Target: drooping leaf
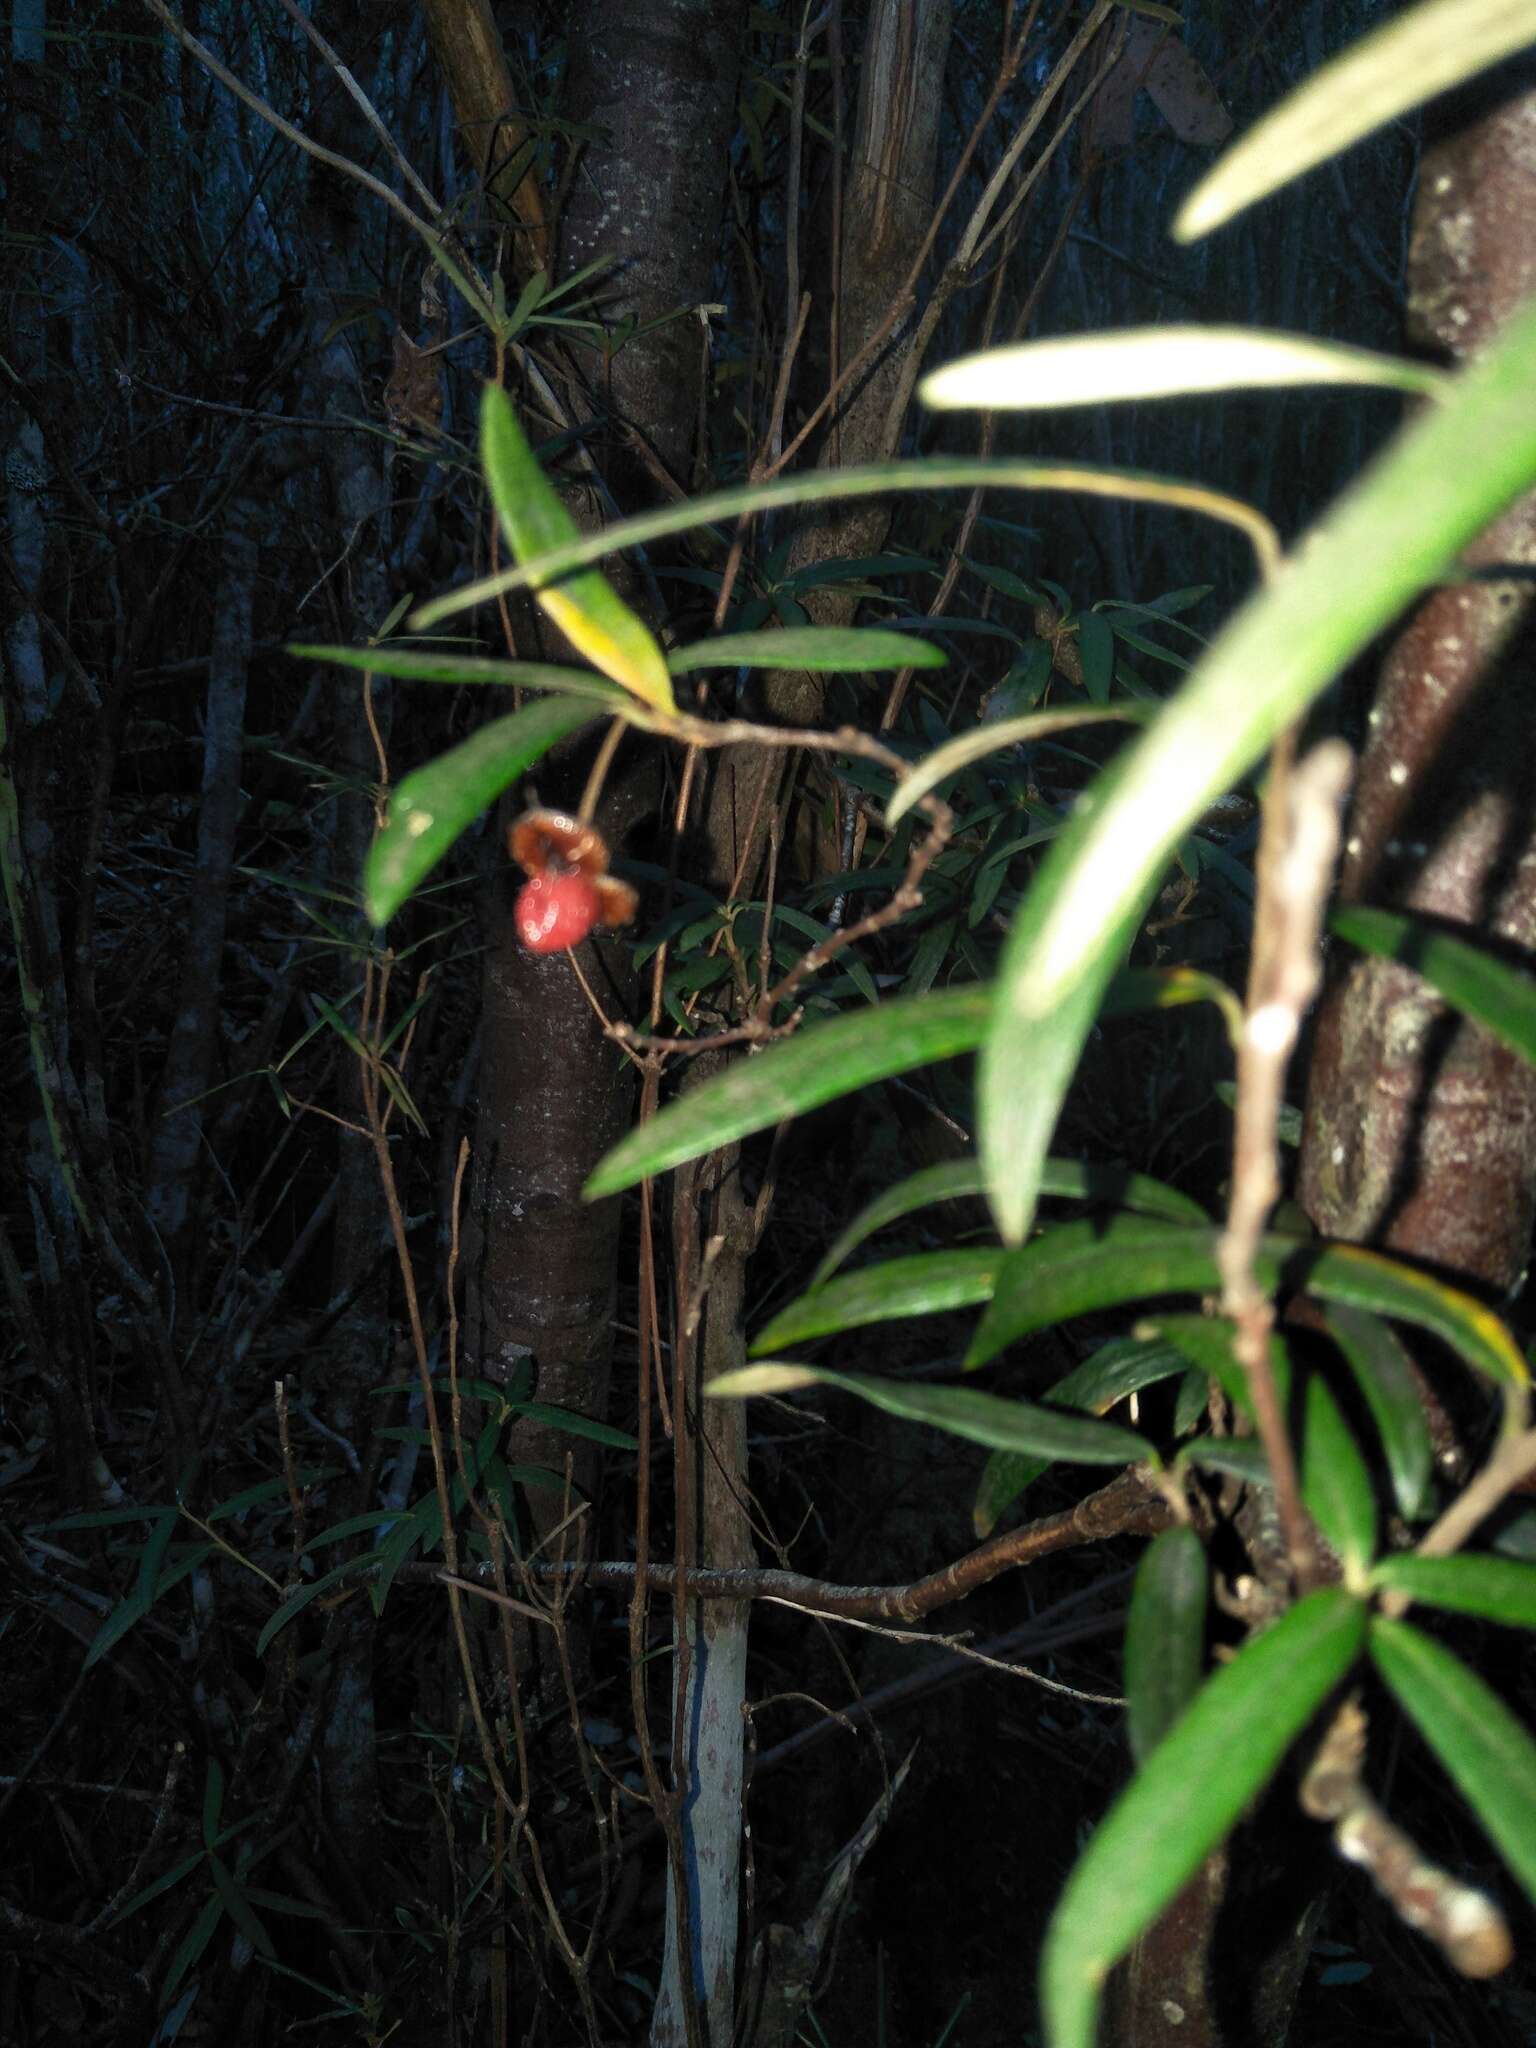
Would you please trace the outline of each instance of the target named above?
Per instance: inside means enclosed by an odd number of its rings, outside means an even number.
[[[1107,706],[1113,686],[1115,659],[1114,633],[1107,619],[1097,611],[1085,611],[1078,614],[1077,623],[1084,689],[1090,701],[1097,706]]]
[[[1203,1669],[1208,1578],[1204,1548],[1192,1527],[1175,1527],[1155,1537],[1138,1567],[1126,1629],[1124,1659],[1128,1728],[1132,1751],[1138,1763],[1144,1763],[1197,1693]]]
[[[813,1275],[813,1286],[820,1286],[864,1239],[908,1214],[940,1201],[979,1197],[986,1189],[980,1159],[967,1157],[920,1169],[874,1198],[837,1237]],[[1047,1160],[1041,1190],[1046,1195],[1089,1202],[1101,1207],[1124,1207],[1138,1212],[1198,1224],[1210,1220],[1198,1204],[1161,1181],[1122,1168],[1064,1159]]]
[[[1501,1556],[1461,1554],[1443,1557],[1424,1557],[1408,1554],[1381,1559],[1372,1575],[1372,1586],[1406,1593],[1415,1601],[1521,1628],[1536,1629],[1536,1565]]]
[[[898,1418],[926,1424],[983,1446],[1039,1454],[1058,1461],[1100,1465],[1126,1465],[1155,1456],[1147,1442],[1130,1430],[1082,1416],[961,1386],[887,1380],[776,1361],[750,1365],[718,1375],[704,1389],[709,1398],[739,1398],[792,1391],[813,1385],[828,1385],[849,1393]]]
[[[1529,1370],[1507,1323],[1479,1300],[1435,1276],[1385,1254],[1350,1244],[1305,1247],[1294,1259],[1287,1277],[1324,1301],[1370,1311],[1429,1330],[1474,1369],[1504,1388],[1523,1388],[1529,1384]]]
[[[1375,1552],[1377,1532],[1375,1499],[1369,1470],[1335,1397],[1319,1372],[1308,1375],[1304,1397],[1300,1466],[1304,1505],[1343,1563],[1347,1585],[1361,1584]]]
[[[995,348],[959,360],[929,374],[918,389],[923,403],[939,409],[1038,410],[1209,392],[1318,385],[1383,387],[1417,394],[1432,392],[1445,383],[1445,374],[1428,365],[1314,337],[1240,327],[1173,324],[1035,341]]]
[[[591,704],[546,698],[485,726],[452,750],[405,777],[393,794],[388,821],[373,843],[365,864],[364,885],[367,913],[376,926],[386,923],[473,820],[558,741],[592,721],[598,714]]]
[[[1209,1679],[1148,1759],[1094,1834],[1070,1878],[1047,1933],[1041,1968],[1044,2013],[1050,2048],[1092,2048],[1102,1983],[1110,1968],[1183,1887],[1269,1780],[1295,1737],[1348,1671],[1365,1636],[1365,1608],[1347,1593],[1332,1587],[1310,1594]]]
[[[665,658],[651,630],[621,599],[598,570],[584,570],[557,583],[536,583],[535,599],[572,645],[601,671],[642,702],[666,714],[677,708]],[[481,454],[496,510],[514,556],[520,565],[580,537],[575,522],[541,470],[504,391],[488,383],[481,402]]]
[[[1493,1691],[1449,1650],[1405,1623],[1378,1617],[1371,1623],[1370,1653],[1383,1679],[1431,1747],[1529,1897],[1536,1903],[1536,1742]]]
[[[1043,1397],[1046,1403],[1102,1416],[1126,1397],[1173,1375],[1182,1365],[1181,1354],[1169,1344],[1128,1336],[1110,1341],[1051,1387]],[[979,1537],[989,1536],[1002,1514],[1049,1467],[1050,1459],[997,1451],[985,1466],[973,1507],[973,1524]]]
[[[907,633],[881,628],[806,627],[726,635],[676,649],[667,657],[672,676],[712,668],[740,668],[814,672],[878,672],[911,668],[933,669],[947,665],[944,649]]]
[[[1378,1431],[1399,1512],[1411,1523],[1427,1511],[1433,1454],[1424,1405],[1411,1365],[1399,1338],[1378,1315],[1336,1303],[1327,1310],[1326,1323],[1355,1378]]]
[[[1536,345],[1535,302],[1514,315],[1484,355],[1453,380],[1444,403],[1420,413],[1315,528],[1268,587],[1241,608],[1146,734],[1113,763],[1050,849],[1012,927],[1000,967],[997,1004],[980,1068],[981,1127],[995,1214],[1006,1243],[1021,1244],[1033,1218],[1040,1172],[1061,1104],[1102,995],[1175,849],[1206,807],[1239,779],[1338,672],[1536,473],[1536,418],[1530,364]]]
[[[284,649],[288,654],[382,675],[465,687],[519,687],[589,698],[613,707],[626,703],[626,693],[617,685],[596,672],[536,662],[511,661],[431,649],[369,648],[292,644]]]
[[[1146,722],[1155,707],[1128,703],[1111,708],[1080,708],[1030,712],[1019,717],[983,723],[936,748],[900,779],[887,809],[887,822],[894,826],[927,793],[949,777],[988,755],[1065,729],[1106,722]]]
[[[1531,16],[1523,0],[1429,0],[1360,39],[1319,70],[1231,147],[1184,201],[1173,226],[1176,240],[1192,241],[1412,107],[1532,41]]]
[[[1443,931],[1410,914],[1353,905],[1338,905],[1329,916],[1331,931],[1367,952],[1411,966],[1456,1008],[1491,1032],[1528,1062],[1536,1065],[1536,976],[1511,965],[1478,946]]]

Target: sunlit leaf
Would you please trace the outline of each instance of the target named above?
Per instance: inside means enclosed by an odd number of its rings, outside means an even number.
[[[1239,779],[1338,672],[1536,473],[1536,417],[1530,365],[1536,350],[1535,301],[1511,318],[1487,352],[1454,380],[1444,404],[1422,411],[1306,538],[1273,582],[1241,608],[1146,734],[1115,760],[1049,850],[1012,926],[1000,968],[997,1005],[979,1073],[980,1120],[994,1211],[1006,1242],[1022,1243],[1034,1215],[1039,1174],[1063,1099],[1105,990],[1176,847],[1206,807]]]
[[[890,1380],[783,1363],[764,1362],[727,1372],[711,1380],[705,1390],[708,1397],[737,1398],[790,1391],[812,1385],[826,1385],[845,1391],[898,1418],[923,1423],[984,1446],[1036,1453],[1061,1462],[1113,1465],[1141,1462],[1152,1455],[1149,1445],[1135,1433],[1112,1424],[965,1387]]]
[[[1360,39],[1317,72],[1231,147],[1186,198],[1174,222],[1175,239],[1191,242],[1402,113],[1534,40],[1529,0],[1429,0]]]
[[[1489,1030],[1528,1062],[1536,1065],[1536,976],[1501,960],[1485,950],[1409,914],[1354,905],[1340,905],[1330,914],[1329,927],[1336,935],[1372,954],[1392,959],[1417,971],[1454,1007]]]
[[[1353,1664],[1365,1631],[1365,1609],[1340,1588],[1312,1592],[1212,1676],[1154,1751],[1097,1829],[1074,1870],[1048,1929],[1041,1967],[1043,2005],[1050,2048],[1092,2048],[1102,1984],[1111,1966],[1178,1893],[1268,1782],[1294,1739]]]
[[[887,823],[894,825],[927,793],[949,777],[990,754],[1061,731],[1102,722],[1145,722],[1156,707],[1129,703],[1109,708],[1080,708],[1032,712],[1013,718],[979,725],[943,745],[914,765],[899,781],[887,809]]]
[[[1374,1587],[1407,1593],[1415,1601],[1517,1627],[1536,1629],[1536,1565],[1498,1556],[1461,1554],[1443,1557],[1425,1557],[1408,1554],[1382,1559],[1371,1576]]]
[[[1433,1454],[1423,1400],[1408,1356],[1395,1332],[1377,1315],[1336,1303],[1326,1312],[1327,1325],[1357,1381],[1378,1431],[1399,1512],[1409,1521],[1417,1520],[1428,1507]]]
[[[1155,1537],[1138,1568],[1126,1629],[1124,1658],[1128,1729],[1133,1756],[1143,1764],[1197,1693],[1203,1669],[1208,1577],[1204,1548],[1192,1527],[1175,1527]]]
[[[591,722],[598,715],[592,704],[544,698],[483,727],[454,749],[405,777],[392,795],[388,821],[376,838],[365,863],[364,886],[367,914],[379,926],[392,916],[475,818],[560,740]]]
[[[1415,393],[1433,392],[1446,382],[1444,373],[1427,365],[1313,337],[1239,327],[1174,324],[1029,342],[992,349],[954,362],[930,374],[919,387],[919,397],[930,407],[1037,410],[1197,393],[1307,385],[1377,386]]]
[[[856,673],[945,666],[948,658],[942,648],[906,633],[880,628],[806,627],[728,635],[676,649],[667,658],[672,676],[710,668],[737,668]]]
[[[626,692],[599,673],[544,663],[502,660],[435,650],[364,648],[292,644],[284,650],[290,654],[389,677],[468,687],[521,687],[589,698],[613,707],[627,702]]]
[[[586,570],[554,584],[535,584],[536,601],[576,649],[599,669],[644,703],[666,713],[676,706],[665,658],[653,634],[597,570]],[[481,403],[481,455],[499,519],[516,560],[521,564],[579,537],[574,520],[544,475],[505,394],[497,385],[487,384]]]
[[[1376,1543],[1376,1504],[1369,1470],[1330,1388],[1315,1370],[1306,1381],[1302,1421],[1301,1472],[1303,1498],[1306,1508],[1345,1567],[1346,1583],[1359,1584],[1374,1554]]]
[[[1536,1902],[1536,1742],[1493,1691],[1450,1651],[1405,1623],[1376,1618],[1370,1630],[1370,1653],[1383,1679],[1431,1747],[1529,1897]]]
[[[978,1197],[986,1190],[980,1159],[965,1157],[918,1170],[875,1197],[836,1238],[813,1275],[813,1285],[820,1286],[860,1243],[879,1230],[917,1210],[942,1201]],[[1067,1159],[1047,1160],[1041,1190],[1048,1196],[1088,1202],[1098,1207],[1122,1207],[1175,1221],[1209,1223],[1209,1217],[1195,1201],[1159,1180],[1123,1168]]]
[[[1127,1337],[1112,1340],[1053,1385],[1042,1397],[1046,1403],[1101,1416],[1123,1399],[1178,1372],[1183,1362],[1179,1350],[1161,1341]],[[996,1451],[984,1469],[973,1507],[973,1524],[979,1537],[989,1536],[1001,1516],[1051,1463],[1048,1458]]]

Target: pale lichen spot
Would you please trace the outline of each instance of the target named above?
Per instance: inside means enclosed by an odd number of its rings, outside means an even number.
[[[1407,783],[1409,775],[1407,765],[1401,761],[1393,762],[1388,771],[1388,779],[1395,786],[1400,787]]]
[[[404,821],[404,829],[411,838],[418,838],[430,829],[435,822],[434,815],[430,811],[415,807],[407,815]]]
[[[1346,1149],[1342,1142],[1335,1142],[1331,1152],[1331,1163],[1336,1167],[1343,1166],[1346,1156]]]

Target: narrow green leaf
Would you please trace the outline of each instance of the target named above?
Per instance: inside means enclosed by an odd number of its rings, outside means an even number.
[[[677,709],[662,649],[644,622],[625,605],[599,570],[570,575],[557,584],[535,582],[535,600],[582,656],[644,703],[667,714]],[[574,520],[542,472],[503,389],[487,383],[481,402],[481,454],[498,517],[519,565],[579,538]]]
[[[217,1928],[224,1911],[221,1895],[215,1890],[211,1894],[170,1959],[161,1989],[162,2002],[169,2001],[185,1974],[200,1958]]]
[[[926,794],[948,778],[990,754],[1064,730],[1107,722],[1145,723],[1157,707],[1128,703],[1109,708],[1074,708],[1030,712],[1014,718],[983,723],[936,748],[900,779],[887,809],[887,822],[894,826]]]
[[[736,486],[637,515],[592,534],[552,543],[548,552],[443,595],[418,610],[411,622],[412,630],[422,633],[448,618],[516,589],[544,583],[620,550],[732,519],[745,512],[764,513],[784,507],[952,489],[1033,489],[1076,492],[1165,504],[1172,498],[1253,535],[1263,521],[1232,499],[1144,472],[1058,462],[937,456],[843,469],[801,472],[764,483]],[[954,631],[957,621],[946,616],[944,629]]]
[[[1211,1471],[1240,1480],[1247,1485],[1269,1487],[1272,1482],[1265,1453],[1256,1439],[1203,1436],[1185,1444],[1174,1461],[1174,1470],[1181,1473],[1188,1467]]]
[[[275,1952],[271,1937],[243,1894],[233,1874],[218,1856],[210,1853],[208,1861],[224,1909],[255,1951],[270,1958]]]
[[[1040,410],[1208,392],[1320,385],[1382,387],[1412,393],[1433,393],[1446,382],[1445,374],[1428,365],[1314,337],[1242,327],[1176,324],[1122,329],[997,347],[959,360],[929,374],[918,388],[923,403],[937,409]]]
[[[1307,1596],[1207,1682],[1097,1829],[1072,1874],[1047,1933],[1041,1968],[1046,2031],[1052,2048],[1092,2048],[1101,1987],[1110,1967],[1173,1899],[1267,1783],[1294,1739],[1355,1661],[1365,1631],[1365,1609],[1341,1589],[1325,1589]]]
[[[710,668],[744,668],[810,672],[877,672],[915,668],[931,669],[945,666],[948,658],[943,649],[908,633],[879,628],[808,627],[727,635],[673,650],[667,661],[672,676]]]
[[[1536,1743],[1495,1693],[1450,1651],[1405,1623],[1376,1618],[1370,1630],[1370,1652],[1383,1679],[1428,1742],[1530,1899],[1536,1903]]]
[[[1326,1324],[1354,1375],[1379,1434],[1398,1510],[1411,1523],[1429,1510],[1433,1452],[1423,1402],[1408,1356],[1395,1332],[1375,1314],[1336,1303],[1327,1310]]]
[[[632,1131],[602,1160],[586,1185],[588,1200],[610,1194],[735,1139],[766,1128],[888,1076],[974,1049],[979,1041],[989,1009],[990,990],[974,986],[885,1003],[877,1013],[860,1012],[804,1028],[792,1038],[740,1062],[679,1099],[654,1119]]]
[[[861,1242],[889,1224],[928,1205],[948,1200],[979,1197],[985,1192],[985,1175],[979,1158],[966,1157],[918,1170],[872,1200],[838,1236],[814,1273],[812,1286],[820,1286]],[[1157,1179],[1120,1168],[1070,1160],[1048,1159],[1041,1184],[1044,1195],[1089,1202],[1102,1207],[1118,1206],[1176,1221],[1207,1224],[1210,1219],[1197,1203]]]
[[[1503,961],[1487,951],[1411,915],[1357,905],[1339,905],[1330,913],[1329,928],[1338,936],[1368,953],[1395,960],[1416,970],[1456,1009],[1485,1027],[1529,1063],[1536,1064],[1536,976]]]
[[[1406,1593],[1415,1601],[1521,1628],[1536,1629],[1536,1566],[1507,1557],[1463,1554],[1444,1557],[1428,1557],[1406,1554],[1382,1559],[1371,1576],[1373,1587]]]
[[[1078,615],[1077,623],[1085,693],[1096,706],[1107,706],[1113,686],[1115,657],[1114,634],[1108,621],[1098,612],[1086,611]],[[1151,708],[1138,705],[1139,711]]]
[[[311,1603],[345,1578],[371,1568],[375,1562],[373,1558],[365,1556],[348,1559],[290,1594],[268,1618],[257,1637],[255,1651],[258,1657],[262,1655],[278,1633]]]
[[[1375,1552],[1377,1534],[1375,1498],[1369,1471],[1336,1400],[1320,1374],[1309,1374],[1304,1395],[1301,1471],[1303,1498],[1309,1513],[1343,1563],[1347,1584],[1361,1583]]]
[[[989,1300],[1004,1253],[996,1247],[967,1247],[900,1258],[856,1269],[800,1296],[771,1319],[748,1347],[753,1356],[852,1328],[907,1316],[949,1312]]]
[[[923,1423],[983,1446],[1040,1454],[1064,1462],[1111,1465],[1138,1463],[1155,1455],[1144,1439],[1119,1426],[964,1387],[886,1380],[779,1362],[763,1362],[718,1375],[704,1389],[709,1398],[738,1398],[824,1384],[849,1393],[898,1418]]]
[[[358,648],[290,643],[284,651],[292,655],[401,679],[418,680],[462,687],[521,687],[589,698],[616,708],[627,702],[627,693],[609,679],[594,672],[544,663],[502,660],[437,650]]]
[[[1444,404],[1422,411],[1307,536],[1271,583],[1240,609],[1145,735],[1116,760],[1050,850],[1013,924],[1000,967],[997,1005],[981,1063],[979,1092],[993,1204],[1005,1242],[1021,1244],[1033,1218],[1040,1171],[1061,1104],[1105,989],[1173,852],[1206,807],[1244,775],[1345,664],[1536,475],[1536,418],[1530,366],[1536,348],[1535,301],[1513,316],[1484,355],[1454,379]]]
[[[1433,0],[1415,7],[1356,42],[1315,73],[1227,151],[1185,199],[1172,231],[1180,242],[1197,239],[1391,119],[1533,40],[1528,0]]]
[[[162,1564],[178,1519],[175,1510],[161,1510],[146,1537],[140,1552],[134,1588],[106,1617],[86,1652],[82,1668],[88,1670],[108,1654],[149,1611],[158,1596]]]
[[[970,985],[884,1003],[876,1014],[861,1012],[816,1024],[733,1065],[634,1130],[599,1163],[583,1191],[589,1200],[613,1193],[675,1165],[893,1075],[974,1050],[981,1043],[991,1016],[992,990],[984,985]],[[1103,1007],[1106,1017],[1206,1000],[1242,1013],[1230,991],[1212,976],[1183,968],[1170,970],[1129,970],[1113,978]]]
[[[599,715],[590,704],[546,697],[481,728],[459,746],[406,776],[393,794],[388,822],[375,839],[365,864],[364,885],[367,913],[376,926],[388,921],[474,819],[561,739],[580,729]]]
[[[1179,1351],[1167,1343],[1127,1337],[1111,1340],[1050,1388],[1043,1398],[1048,1405],[1066,1407],[1101,1416],[1125,1398],[1180,1371],[1183,1361]],[[973,1507],[973,1524],[979,1537],[989,1536],[1002,1514],[1049,1467],[1050,1459],[997,1451],[985,1467]]]
[[[562,1406],[534,1401],[509,1403],[516,1413],[534,1421],[541,1422],[565,1433],[621,1450],[636,1451],[639,1447],[637,1438],[631,1433]]]
[[[965,1359],[967,1370],[984,1365],[1020,1337],[1081,1314],[1162,1295],[1207,1292],[1219,1286],[1216,1256],[1217,1230],[1166,1225],[1151,1219],[1124,1216],[1102,1223],[1089,1220],[1049,1228],[1024,1249],[1006,1254],[999,1262],[992,1299]]]
[[[1138,1568],[1126,1629],[1124,1661],[1130,1743],[1136,1762],[1144,1763],[1197,1693],[1203,1671],[1208,1580],[1205,1551],[1193,1528],[1179,1527],[1164,1531],[1152,1541]]]
[[[1523,1388],[1529,1385],[1529,1372],[1519,1347],[1504,1320],[1471,1295],[1401,1261],[1360,1246],[1337,1244],[1302,1249],[1288,1271],[1288,1279],[1325,1301],[1372,1311],[1429,1330],[1477,1371],[1504,1388]]]

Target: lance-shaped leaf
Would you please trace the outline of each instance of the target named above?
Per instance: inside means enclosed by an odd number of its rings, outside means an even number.
[[[535,586],[536,601],[576,649],[604,673],[645,704],[668,714],[677,708],[666,662],[658,642],[642,620],[625,605],[599,570],[576,572],[559,583]],[[580,537],[575,522],[544,475],[501,387],[488,383],[482,401],[481,430],[482,457],[496,510],[514,556],[520,564]]]
[[[388,920],[477,816],[558,741],[592,721],[598,714],[590,704],[546,698],[485,726],[448,753],[406,776],[392,795],[388,821],[374,841],[364,867],[364,895],[369,918],[379,926]]]
[[[1444,373],[1427,365],[1309,336],[1237,327],[1174,324],[1031,342],[992,349],[951,363],[925,377],[918,394],[929,407],[1035,410],[1229,390],[1324,385],[1383,387],[1417,394],[1433,392],[1446,382]]]
[[[519,687],[584,697],[615,707],[626,702],[626,693],[605,677],[593,672],[545,663],[502,660],[436,649],[384,648],[354,648],[293,643],[285,648],[286,653],[394,678],[463,686]]]
[[[810,1290],[776,1314],[752,1342],[750,1352],[754,1356],[848,1329],[913,1315],[941,1313],[971,1307],[990,1298],[1004,1253],[996,1247],[968,1247],[914,1255],[863,1267]]]
[[[1529,1897],[1536,1902],[1536,1742],[1491,1689],[1450,1651],[1405,1623],[1376,1618],[1370,1632],[1370,1654],[1384,1680],[1440,1760]]]
[[[886,1380],[775,1361],[746,1366],[717,1376],[704,1389],[709,1397],[735,1398],[788,1392],[817,1384],[839,1388],[900,1419],[924,1423],[976,1444],[1044,1455],[1057,1461],[1119,1466],[1156,1458],[1150,1446],[1132,1431],[1108,1423],[963,1387]]]
[[[1372,1575],[1373,1587],[1405,1593],[1415,1601],[1521,1628],[1536,1629],[1536,1566],[1511,1558],[1487,1555],[1420,1556],[1407,1554],[1381,1560]]]
[[[1536,976],[1409,914],[1355,905],[1336,907],[1328,919],[1332,932],[1365,951],[1400,962],[1416,970],[1456,1009],[1483,1026],[1530,1063],[1536,1064]]]
[[[918,762],[898,783],[887,811],[887,823],[895,825],[920,799],[941,782],[989,754],[1063,730],[1109,721],[1146,723],[1155,707],[1137,703],[1129,703],[1109,709],[1081,708],[1034,712],[994,723],[983,724],[952,739]]]
[[[584,1190],[588,1200],[612,1193],[733,1140],[770,1127],[872,1083],[926,1064],[971,1052],[981,1043],[991,1015],[992,989],[982,984],[882,1003],[877,1012],[864,1011],[813,1025],[734,1064],[627,1135],[598,1165]],[[1183,968],[1171,970],[1132,969],[1114,978],[1103,1007],[1106,1017],[1209,1000],[1242,1017],[1231,991],[1212,976]]]
[[[1032,1222],[1041,1167],[1061,1104],[1104,991],[1174,850],[1205,808],[1243,776],[1338,672],[1493,517],[1536,476],[1536,411],[1531,364],[1536,355],[1535,301],[1511,318],[1488,352],[1453,381],[1444,403],[1419,415],[1306,538],[1270,585],[1242,607],[1144,737],[1119,757],[1051,848],[1013,924],[1001,964],[997,1004],[980,1071],[981,1130],[995,1213],[1006,1242],[1021,1244]]]
[[[1112,1340],[1050,1388],[1043,1398],[1046,1403],[1101,1416],[1123,1399],[1178,1372],[1184,1362],[1181,1352],[1165,1341],[1129,1337]],[[1048,1458],[996,1451],[984,1469],[973,1507],[973,1524],[979,1537],[990,1535],[1001,1515],[1051,1464]]]
[[[961,1158],[918,1170],[872,1200],[839,1235],[815,1271],[813,1285],[820,1286],[862,1241],[901,1217],[940,1201],[978,1197],[985,1192],[985,1176],[979,1159]],[[1089,1202],[1099,1207],[1120,1207],[1174,1221],[1202,1224],[1211,1220],[1201,1206],[1160,1180],[1119,1167],[1066,1159],[1047,1160],[1041,1192],[1052,1197]]]
[[[906,633],[880,628],[805,627],[727,635],[676,649],[667,658],[672,676],[710,668],[740,668],[814,672],[876,672],[916,668],[933,669],[947,665],[944,649]]]
[[[1397,1334],[1376,1314],[1335,1303],[1327,1312],[1326,1324],[1355,1377],[1379,1434],[1399,1512],[1411,1522],[1427,1511],[1433,1454],[1423,1400],[1410,1361]]]
[[[1197,1694],[1203,1669],[1208,1578],[1204,1548],[1192,1527],[1166,1529],[1153,1540],[1138,1567],[1125,1635],[1124,1664],[1130,1743],[1136,1761],[1143,1764]]]
[[[1430,0],[1364,37],[1318,71],[1229,149],[1183,203],[1173,227],[1176,239],[1189,242],[1225,223],[1247,207],[1369,134],[1377,127],[1533,40],[1528,0]]]
[[[1301,1471],[1303,1497],[1306,1508],[1345,1567],[1346,1584],[1361,1585],[1376,1548],[1376,1505],[1369,1471],[1333,1393],[1319,1373],[1313,1372],[1306,1383],[1302,1422]]]
[[[1092,2048],[1102,1984],[1110,1968],[1188,1881],[1270,1779],[1295,1737],[1348,1671],[1362,1643],[1366,1617],[1362,1604],[1338,1588],[1311,1593],[1209,1680],[1150,1756],[1094,1834],[1071,1876],[1048,1930],[1041,1966],[1043,2004],[1050,2048]]]

